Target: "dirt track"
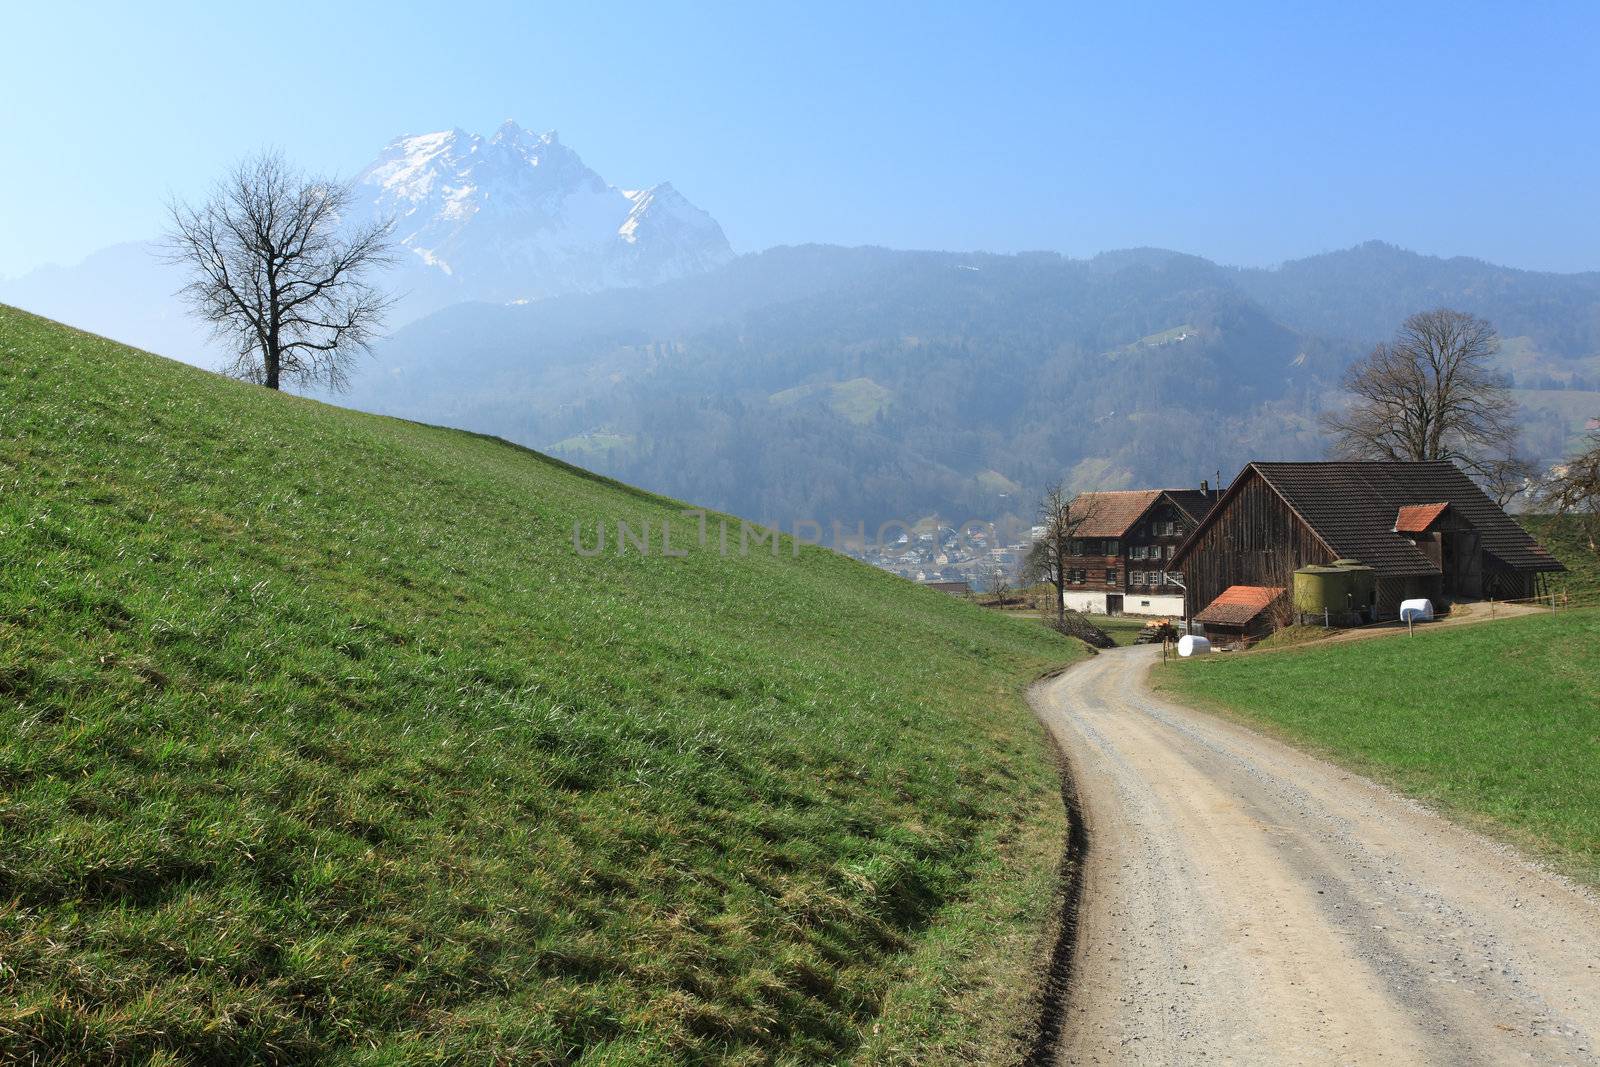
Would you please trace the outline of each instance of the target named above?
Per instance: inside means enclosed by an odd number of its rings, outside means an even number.
[[[1057,1058],[1059,1063],[1600,1063],[1600,899],[1364,779],[1228,722],[1164,702],[1144,688],[1145,669],[1158,650],[1137,646],[1105,653],[1035,688],[1035,705],[1067,753],[1087,830],[1079,911]]]

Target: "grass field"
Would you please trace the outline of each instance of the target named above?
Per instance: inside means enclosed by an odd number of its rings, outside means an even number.
[[[845,381],[797,386],[771,395],[768,400],[778,407],[786,407],[819,395],[823,396],[827,407],[841,417],[858,425],[868,425],[892,403],[892,392],[869,378],[856,378]]]
[[[1548,548],[1568,569],[1564,572],[1547,575],[1550,588],[1589,603],[1600,603],[1600,555],[1591,550],[1578,522],[1570,517],[1524,515],[1517,518],[1532,535]]]
[[[677,506],[495,440],[358,414],[224,380],[0,307],[0,1060],[61,1063],[424,1062],[537,1064],[951,1062],[1010,1059],[1024,1034],[1064,827],[1054,770],[1020,692],[1031,675],[1077,654],[1065,639],[818,550],[728,558],[695,544]],[[575,553],[573,524],[626,519],[635,530],[670,518],[683,557]]]
[[[1149,619],[1139,616],[1111,616],[1095,614],[1087,616],[1089,622],[1103,630],[1120,646],[1132,645]]]
[[[1155,683],[1182,700],[1240,715],[1503,835],[1592,882],[1600,883],[1600,653],[1600,610],[1588,608],[1392,637],[1256,655],[1216,656],[1157,667]]]

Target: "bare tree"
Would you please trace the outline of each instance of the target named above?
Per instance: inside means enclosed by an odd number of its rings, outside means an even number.
[[[1588,450],[1554,468],[1541,490],[1540,500],[1556,514],[1573,518],[1586,541],[1591,553],[1600,553],[1600,431],[1590,436]]]
[[[1517,482],[1515,474],[1525,462],[1517,458],[1517,406],[1491,364],[1500,344],[1492,324],[1475,316],[1446,308],[1411,315],[1403,324],[1392,342],[1383,343],[1348,369],[1343,385],[1355,398],[1346,409],[1324,417],[1325,428],[1333,435],[1332,453],[1349,459],[1452,460],[1482,479],[1498,480],[1502,489]]]
[[[1531,497],[1538,493],[1539,466],[1526,457],[1513,453],[1508,455],[1494,456],[1480,462],[1479,468],[1476,472],[1484,490],[1500,507],[1505,508],[1517,497],[1527,494]]]
[[[999,604],[1004,602],[1010,591],[1009,575],[1004,564],[996,560],[989,565],[987,575],[991,602]]]
[[[1066,622],[1065,589],[1068,579],[1066,560],[1072,554],[1071,545],[1081,527],[1093,517],[1096,509],[1093,498],[1083,495],[1069,497],[1060,482],[1047,486],[1038,504],[1038,520],[1044,531],[1028,554],[1027,565],[1031,573],[1055,586],[1055,606],[1058,627],[1064,627]]]
[[[371,270],[393,262],[387,220],[345,227],[353,200],[349,187],[339,182],[307,176],[290,168],[279,154],[270,152],[239,162],[200,207],[172,202],[165,244],[168,261],[190,268],[191,279],[180,293],[198,316],[210,324],[216,337],[229,343],[235,355],[227,373],[277,390],[282,382],[325,383],[335,391],[347,387],[349,362],[375,339],[391,300],[366,280]]]

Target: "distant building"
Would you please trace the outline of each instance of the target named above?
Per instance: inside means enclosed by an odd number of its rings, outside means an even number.
[[[1067,609],[1090,613],[1181,617],[1185,608],[1180,575],[1172,562],[1177,547],[1210,510],[1221,494],[1203,483],[1199,490],[1143,490],[1082,493],[1069,506],[1069,514],[1085,516],[1069,544],[1065,567],[1064,599]]]
[[[1185,574],[1187,612],[1200,622],[1234,586],[1290,588],[1298,569],[1354,560],[1376,573],[1375,596],[1369,610],[1379,618],[1395,618],[1402,599],[1428,598],[1440,607],[1455,599],[1520,598],[1536,595],[1543,574],[1565,568],[1453,464],[1448,461],[1249,463],[1168,562]]]
[[[933,589],[953,595],[964,597],[970,595],[970,584],[964,580],[934,580],[920,583],[928,588]]]

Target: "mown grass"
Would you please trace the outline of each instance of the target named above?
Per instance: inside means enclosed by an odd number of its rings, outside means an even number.
[[[677,519],[679,507],[496,440],[358,414],[230,382],[0,307],[0,1059],[52,1062],[511,1062],[540,1064],[918,1062],[1007,1058],[1025,1036],[1026,998],[1052,902],[1046,890],[1063,830],[1054,769],[1020,689],[1032,674],[1077,654],[1066,640],[818,550],[724,559],[712,547],[680,557],[574,553],[573,524]]]
[[[1600,653],[1600,610],[1587,608],[1376,639],[1319,645],[1267,655],[1216,656],[1157,667],[1155,683],[1181,699],[1243,716],[1391,783],[1402,790],[1501,833],[1584,879],[1600,884]]]

